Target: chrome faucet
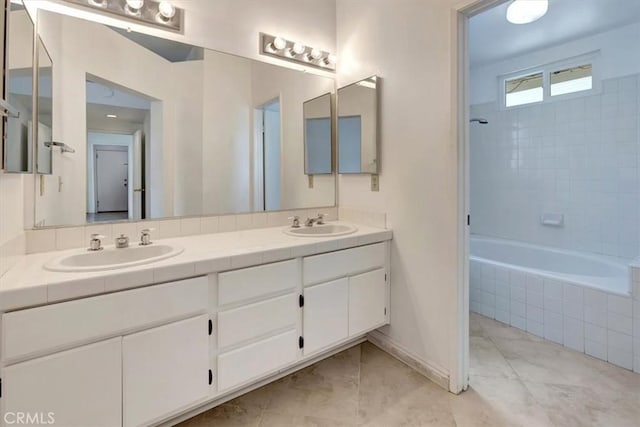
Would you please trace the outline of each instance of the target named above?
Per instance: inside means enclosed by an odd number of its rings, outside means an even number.
[[[144,246],[152,244],[151,237],[151,231],[153,231],[153,229],[147,229],[149,228],[141,230],[140,242],[139,245]]]
[[[120,235],[120,236],[115,239],[115,247],[118,249],[127,248],[129,245],[129,238],[123,234]]]
[[[102,245],[101,244],[101,239],[104,239],[105,237],[104,235],[96,234],[91,234],[91,238],[89,246],[88,251],[99,251],[103,249]]]
[[[308,218],[305,222],[305,226],[310,227],[312,227],[314,223],[319,225],[323,225],[324,223],[324,218],[326,214],[319,213],[316,218]]]
[[[288,218],[290,220],[292,220],[292,224],[291,227],[294,228],[300,228],[300,220],[299,216],[293,216]]]

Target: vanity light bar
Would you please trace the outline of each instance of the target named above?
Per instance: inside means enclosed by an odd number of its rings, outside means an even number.
[[[297,63],[301,65],[314,67],[328,71],[335,71],[337,59],[335,55],[317,48],[311,47],[299,42],[290,41],[279,36],[275,36],[263,33],[260,33],[259,44],[261,54]]]
[[[97,12],[104,12],[131,20],[140,23],[155,26],[180,32],[182,31],[183,15],[183,10],[174,6],[171,1],[165,0],[160,1],[152,0],[62,0],[68,3],[85,7]]]

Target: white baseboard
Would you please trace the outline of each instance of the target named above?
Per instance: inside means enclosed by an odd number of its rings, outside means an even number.
[[[449,391],[449,375],[441,369],[419,359],[405,348],[391,340],[387,335],[376,330],[369,333],[367,336],[368,341],[424,376],[445,390]]]

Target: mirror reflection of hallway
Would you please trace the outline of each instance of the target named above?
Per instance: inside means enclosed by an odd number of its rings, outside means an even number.
[[[152,119],[151,99],[143,95],[111,82],[87,75],[87,208],[86,222],[97,222],[135,219],[142,219],[148,217],[145,200],[146,190],[145,185],[147,168],[145,168],[145,137],[149,132],[149,124]]]

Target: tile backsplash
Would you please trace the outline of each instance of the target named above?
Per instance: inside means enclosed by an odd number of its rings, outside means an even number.
[[[105,245],[113,244],[113,238],[123,234],[127,236],[133,241],[137,240],[142,229],[148,228],[153,229],[152,239],[169,238],[201,234],[206,234],[278,226],[285,226],[290,223],[289,217],[297,215],[303,218],[316,216],[319,210],[327,215],[327,220],[334,220],[338,218],[338,207],[332,207],[322,208],[229,215],[198,217],[190,217],[132,222],[120,222],[100,224],[88,224],[84,226],[72,227],[33,229],[26,231],[26,254],[83,247],[88,246],[91,234],[99,234],[106,237],[102,240]]]
[[[495,102],[471,106],[471,116],[489,119],[488,125],[471,124],[470,131],[471,232],[477,234],[523,241],[550,246],[631,258],[640,255],[640,74],[603,81],[601,93],[572,99],[503,110]],[[560,227],[542,226],[539,219],[543,213],[563,213],[565,223]]]

